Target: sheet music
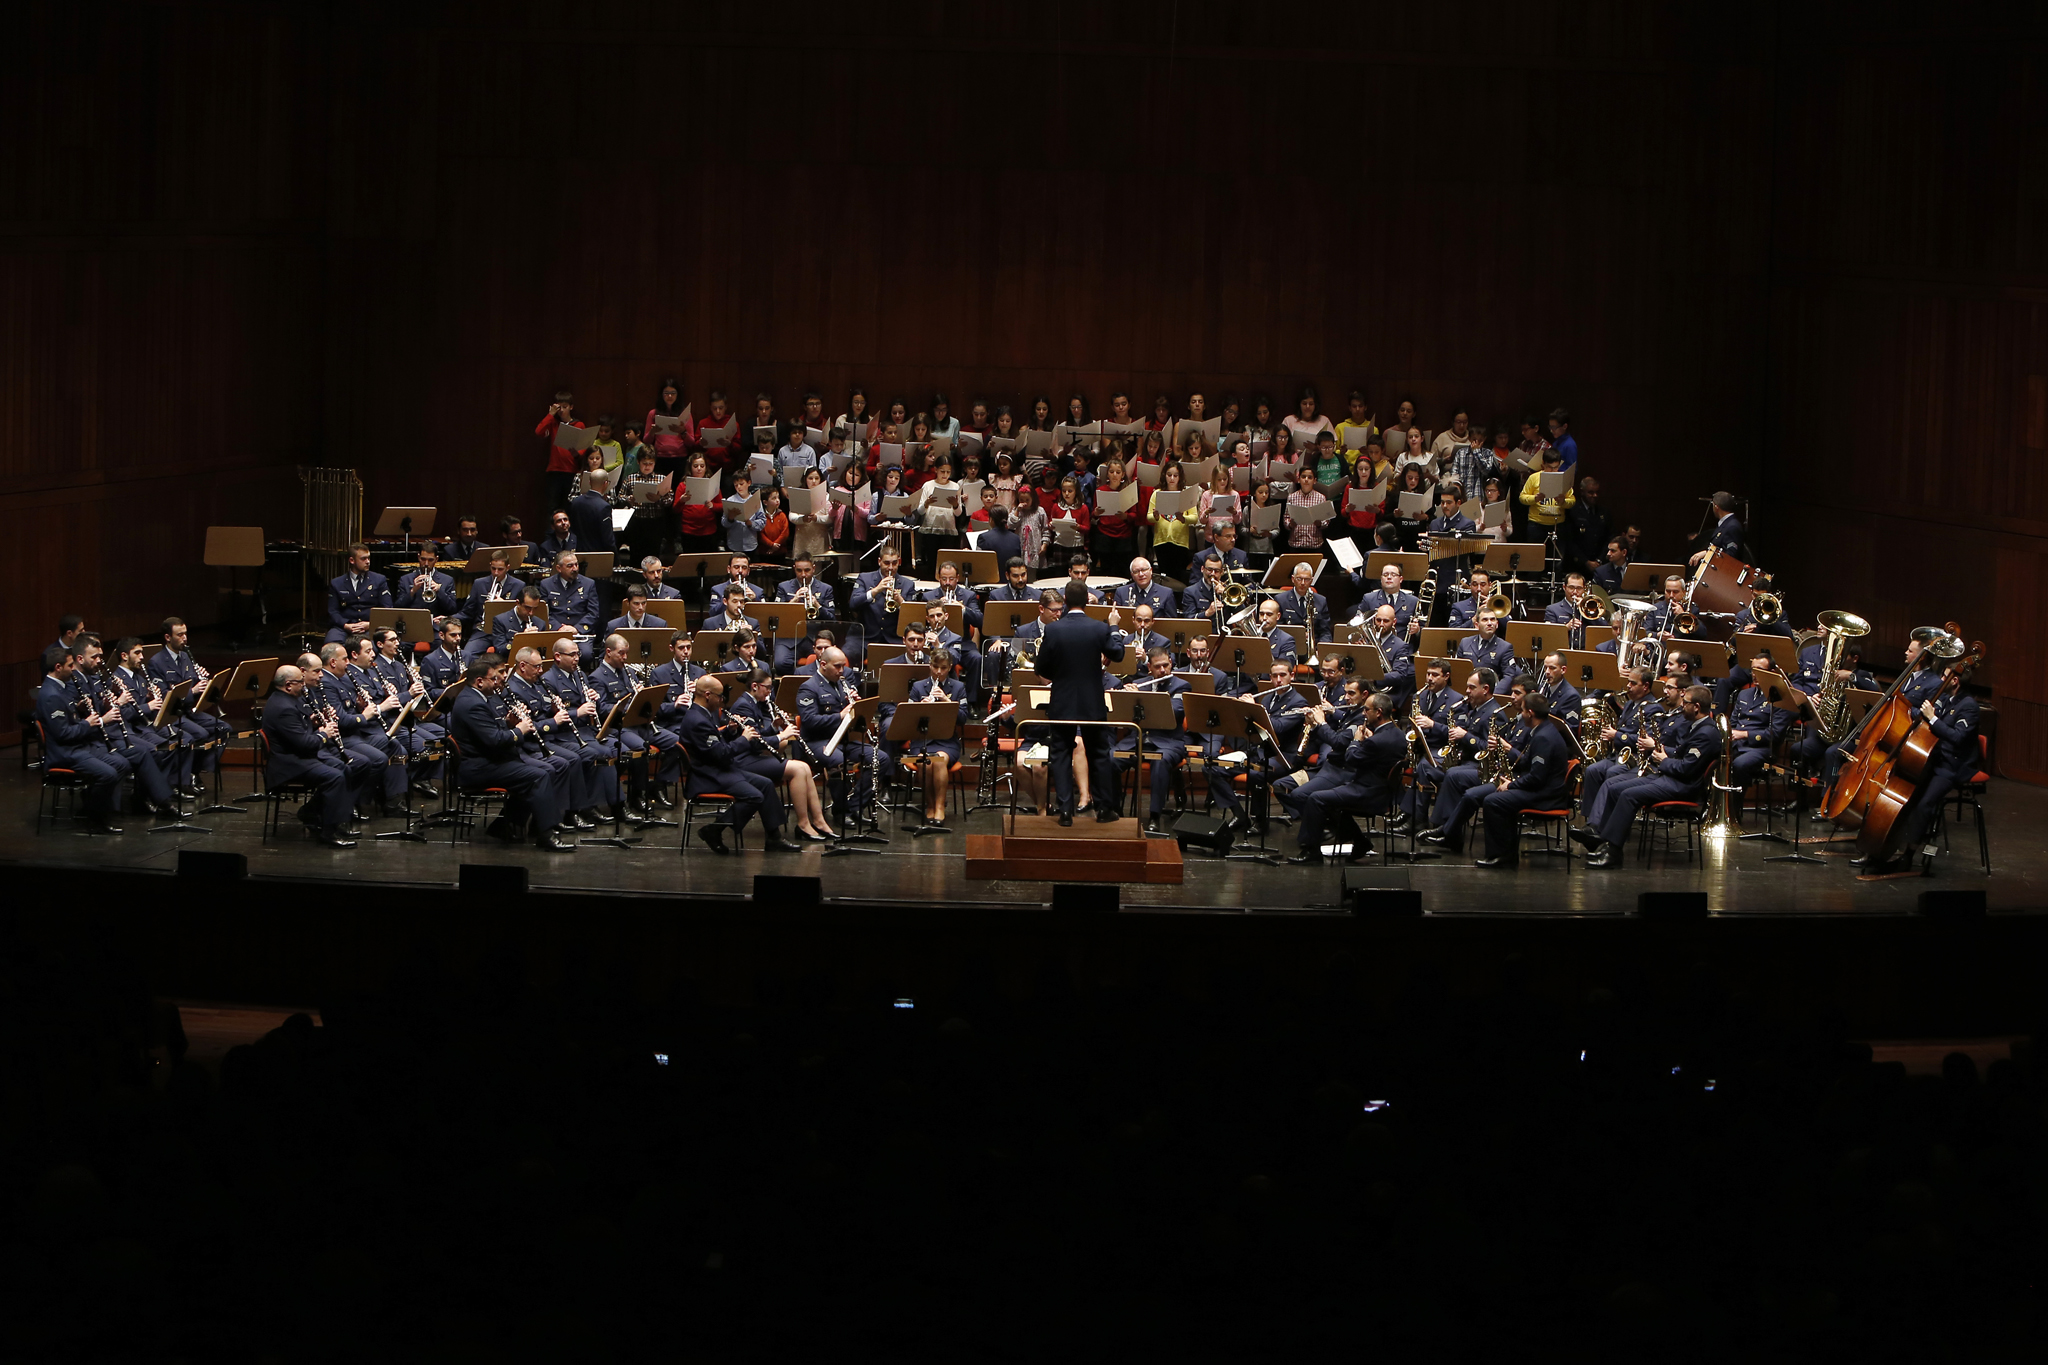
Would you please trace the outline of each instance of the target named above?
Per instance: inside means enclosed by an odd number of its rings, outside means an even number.
[[[721,480],[715,477],[704,478],[686,477],[686,505],[709,505],[713,498],[717,496]]]

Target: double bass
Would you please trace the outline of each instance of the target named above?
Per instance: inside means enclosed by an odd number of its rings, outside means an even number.
[[[1854,755],[1838,775],[1838,788],[1850,779],[1852,766],[1863,766],[1847,815],[1857,831],[1858,852],[1872,862],[1888,861],[1898,854],[1893,846],[1902,830],[1901,817],[1931,771],[1939,741],[1918,708],[1910,707],[1896,691],[1881,707],[1886,713],[1881,719],[1874,710]],[[1988,652],[1982,641],[1972,641],[1966,651],[1961,647],[1960,626],[1949,622],[1949,639],[1926,645],[1939,658],[1949,659],[1940,689],[1926,701],[1935,705],[1965,683]]]
[[[1845,739],[1851,753],[1821,800],[1819,814],[1844,829],[1859,829],[1867,806],[1890,769],[1897,745],[1917,714],[1900,696],[1914,671],[1910,665],[1898,675],[1877,704],[1871,708]],[[1961,653],[1960,624],[1952,621],[1941,627],[1917,627],[1910,636],[1926,653],[1950,660]]]

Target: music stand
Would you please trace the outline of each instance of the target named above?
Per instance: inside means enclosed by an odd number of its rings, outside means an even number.
[[[1593,650],[1562,650],[1568,681],[1583,694],[1591,690],[1612,692],[1622,690],[1624,682],[1619,671],[1620,666],[1616,654]]]
[[[1270,640],[1259,637],[1235,636],[1217,636],[1212,638],[1212,666],[1231,675],[1241,689],[1246,674],[1250,673],[1262,678],[1269,672],[1272,662],[1272,649]]]
[[[1457,642],[1463,638],[1477,633],[1476,627],[1437,627],[1425,625],[1419,633],[1414,650],[1414,654],[1431,657],[1454,657]]]
[[[424,539],[432,537],[437,510],[433,507],[386,506],[371,533],[373,537],[384,539],[402,535],[405,553],[411,555],[410,541],[415,535]]]
[[[842,760],[842,772],[846,785],[846,796],[841,802],[841,827],[831,847],[822,851],[821,857],[845,856],[855,854],[874,854],[878,850],[864,846],[870,844],[886,845],[890,842],[886,835],[880,834],[881,824],[878,817],[871,826],[878,833],[866,834],[859,832],[860,822],[855,806],[854,793],[858,784],[854,774],[846,770],[846,764]],[[872,722],[883,702],[879,696],[858,699],[848,709],[857,721]],[[870,797],[879,802],[880,792],[870,773]],[[819,756],[822,761],[826,757],[821,750]],[[846,728],[849,733],[852,727],[850,722]]]
[[[895,743],[926,742],[953,738],[957,731],[959,703],[949,698],[941,701],[905,702],[896,705],[884,739]],[[921,757],[921,791],[925,801],[919,812],[928,807],[934,785],[930,765],[936,755],[928,749]],[[913,831],[913,837],[950,832],[942,820],[936,823],[924,819]]]
[[[1500,574],[1508,574],[1513,581],[1521,581],[1518,576],[1522,568],[1534,564],[1539,570],[1545,563],[1546,544],[1540,542],[1532,543],[1494,542],[1489,538],[1484,541],[1485,545],[1483,567],[1495,574],[1498,582]]]
[[[881,667],[907,653],[907,645],[896,643],[886,643],[876,642],[867,644],[864,653],[864,671],[868,673],[877,673]]]
[[[257,570],[257,587],[252,591],[257,601],[261,620],[261,571],[266,561],[265,537],[262,527],[208,526],[206,532],[202,560],[208,567],[228,567],[230,581],[229,592],[231,604],[239,603],[240,595],[235,570],[242,567],[251,567]],[[240,611],[233,611],[230,618],[230,636],[238,635],[242,617]],[[229,648],[236,647],[240,642],[231,638]],[[302,579],[306,570],[302,564]]]
[[[771,643],[771,659],[773,641],[785,639],[794,641],[809,638],[811,627],[803,606],[798,603],[764,603],[758,607],[757,619],[761,621],[763,637]]]
[[[1428,575],[1430,557],[1419,552],[1405,552],[1382,550],[1374,550],[1367,557],[1363,576],[1369,584],[1377,585],[1380,570],[1388,564],[1398,565],[1402,570],[1404,582],[1420,582]]]
[[[536,649],[544,662],[551,664],[553,657],[553,646],[560,639],[575,639],[575,631],[565,627],[558,629],[525,630],[516,633],[508,643],[503,658],[505,662],[515,664],[519,653],[525,648]]]
[[[1518,660],[1528,660],[1536,664],[1546,653],[1567,651],[1570,643],[1571,623],[1554,623],[1543,621],[1512,621],[1506,623],[1504,632]]]
[[[797,694],[805,684],[810,681],[809,676],[791,673],[775,680],[773,698],[775,706],[786,715],[794,715],[797,705]]]
[[[371,631],[388,628],[397,632],[402,650],[410,654],[417,643],[432,643],[433,637],[433,615],[427,609],[372,607],[369,619]]]
[[[666,623],[671,631],[688,631],[688,607],[681,598],[667,599],[648,599],[645,604],[647,614],[655,616]]]
[[[1235,739],[1242,744],[1246,757],[1244,767],[1247,777],[1247,798],[1252,797],[1251,765],[1271,737],[1270,716],[1262,705],[1237,698],[1183,693],[1184,728],[1191,734],[1214,735],[1220,740]],[[1264,828],[1270,824],[1270,782],[1257,784],[1260,793],[1258,814],[1259,840],[1255,851],[1222,854],[1223,861],[1256,861],[1270,866],[1279,864],[1278,851],[1266,846]],[[1217,758],[1205,760],[1210,763],[1220,762],[1221,745]]]
[[[1204,669],[1198,672],[1182,670],[1174,670],[1174,676],[1181,678],[1189,684],[1188,692],[1209,696],[1217,696],[1213,670]]]
[[[971,585],[998,584],[1004,581],[1003,569],[993,551],[962,548],[939,550],[936,557],[938,563],[953,562],[958,566],[963,581]],[[963,512],[960,519],[964,522],[967,515]]]
[[[1372,644],[1328,642],[1318,647],[1318,659],[1339,659],[1340,674],[1345,677],[1355,677],[1363,683],[1372,683],[1384,680],[1385,674],[1378,651]],[[1343,666],[1348,659],[1350,667]]]
[[[638,688],[615,704],[600,724],[595,739],[601,741],[626,729],[654,725],[654,714],[668,694],[668,686],[659,684]],[[612,835],[578,839],[578,845],[604,845],[626,850],[635,849],[645,841],[639,835],[629,836],[623,833],[627,792],[622,791],[614,811],[614,830]],[[639,822],[643,827],[653,825],[673,827],[674,822],[649,819]],[[613,760],[615,767],[623,756],[622,752]]]
[[[686,552],[678,555],[674,562],[665,570],[668,577],[692,577],[702,580],[721,581],[727,577],[733,552],[708,552],[690,553]]]
[[[655,667],[668,662],[671,656],[669,644],[674,632],[666,628],[626,628],[616,632],[626,643],[626,664]]]
[[[908,693],[911,686],[917,681],[930,676],[930,668],[924,664],[886,663],[877,671],[878,687],[877,699],[881,702],[898,705],[908,704]]]
[[[731,643],[738,632],[731,630],[698,630],[693,636],[692,660],[712,671],[722,662],[723,652]]]
[[[1323,564],[1327,562],[1321,551],[1311,553],[1288,552],[1275,555],[1267,567],[1260,581],[1263,586],[1277,591],[1291,588],[1293,569],[1296,564],[1311,564],[1319,582]]]
[[[1649,596],[1662,598],[1664,578],[1675,576],[1683,579],[1687,577],[1686,564],[1638,562],[1629,564],[1625,570],[1621,590],[1624,594]]]
[[[1107,723],[1134,728],[1140,731],[1133,749],[1132,782],[1133,803],[1137,800],[1138,777],[1145,755],[1143,731],[1172,730],[1181,723],[1171,704],[1171,695],[1163,692],[1139,691],[1121,688],[1106,693]],[[1164,761],[1155,749],[1152,755],[1155,761]],[[1119,810],[1122,804],[1122,792],[1119,788]],[[1095,793],[1099,805],[1102,794]]]
[[[524,563],[526,552],[525,543],[507,546],[478,546],[466,564],[461,566],[461,571],[472,576],[488,576],[491,558],[499,554],[505,555],[508,563],[508,572],[515,571]]]
[[[981,632],[984,637],[1012,637],[1018,626],[1037,619],[1039,605],[1036,600],[1026,601],[999,600],[984,602]]]

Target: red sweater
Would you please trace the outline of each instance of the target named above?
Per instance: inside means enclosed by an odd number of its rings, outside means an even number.
[[[650,408],[642,428],[643,438],[660,458],[680,458],[686,453],[689,440],[689,430],[685,424],[674,432],[657,433],[654,424],[659,412],[658,408]]]
[[[552,411],[536,426],[536,434],[550,441],[550,451],[546,472],[576,472],[580,467],[581,454],[554,444],[553,438],[560,424]],[[581,421],[571,421],[570,426],[579,429],[585,427]]]

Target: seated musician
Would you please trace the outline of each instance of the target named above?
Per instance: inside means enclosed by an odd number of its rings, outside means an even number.
[[[1926,650],[1919,639],[1909,637],[1905,647],[1904,677],[1899,684],[1898,693],[1909,707],[1916,709],[1939,692],[1944,676],[1943,662]],[[1846,735],[1840,743],[1826,747],[1820,762],[1824,785],[1832,786],[1841,767],[1852,754],[1853,747]],[[1799,752],[1800,761],[1811,771],[1816,755],[1824,746],[1816,727],[1809,724],[1805,728]]]
[[[1410,628],[1411,621],[1419,622],[1416,629],[1420,628],[1419,617],[1419,601],[1415,594],[1402,590],[1403,575],[1401,567],[1394,562],[1382,566],[1378,578],[1379,586],[1363,594],[1350,624],[1361,625],[1381,606],[1390,606],[1394,609],[1397,630],[1406,635],[1414,633]],[[1351,578],[1355,587],[1364,587],[1363,570],[1352,572]]]
[[[1040,590],[1031,587],[1029,564],[1020,556],[1013,556],[1004,562],[1005,581],[991,590],[988,595],[988,601],[1038,601]]]
[[[1593,570],[1593,582],[1612,595],[1621,592],[1624,578],[1630,561],[1629,544],[1625,537],[1617,536],[1606,542],[1606,561]]]
[[[1114,604],[1120,607],[1130,607],[1141,604],[1149,608],[1151,616],[1173,616],[1179,609],[1178,599],[1172,588],[1155,580],[1152,563],[1142,556],[1130,561],[1130,580],[1114,589],[1112,597]]]
[[[1728,714],[1732,747],[1730,785],[1747,789],[1768,760],[1773,749],[1789,728],[1793,713],[1773,705],[1764,686],[1754,681],[1736,693]],[[1752,675],[1774,676],[1774,664],[1769,651],[1758,651],[1750,661]]]
[[[472,514],[466,514],[458,518],[457,533],[448,541],[445,557],[448,562],[458,567],[466,566],[477,552],[488,547],[480,538],[477,518]]]
[[[1860,856],[1850,861],[1866,867],[1866,876],[1906,871],[1926,847],[1931,827],[1949,794],[1969,781],[1983,768],[1984,758],[1978,738],[1980,713],[1978,701],[1958,687],[1921,700],[1916,711],[1937,741],[1918,786],[1900,819],[1900,832],[1889,841],[1899,852],[1892,863],[1870,863]]]
[[[464,667],[461,644],[462,626],[460,618],[450,616],[437,621],[434,647],[417,660],[417,665],[433,693],[437,696],[462,678]]]
[[[1417,821],[1429,821],[1433,802],[1449,772],[1472,767],[1471,779],[1478,775],[1472,761],[1478,750],[1485,747],[1493,721],[1501,708],[1493,693],[1497,677],[1490,668],[1474,667],[1467,678],[1462,699],[1452,705],[1444,719],[1441,739],[1433,738],[1434,761],[1419,762],[1414,767],[1413,784],[1401,800],[1406,816]]]
[[[948,607],[939,601],[930,601],[927,606],[923,648],[929,652],[946,651],[960,664],[966,686],[966,694],[970,700],[978,699],[981,691],[981,654],[950,628]]]
[[[838,636],[830,629],[820,629],[812,637],[810,643],[810,661],[792,670],[792,675],[806,677],[815,676],[817,669],[817,661],[824,651],[839,646]]]
[[[512,668],[503,658],[473,661],[464,672],[471,685],[459,692],[453,702],[449,730],[462,758],[455,779],[465,789],[502,788],[508,795],[500,816],[486,832],[516,841],[528,830],[536,847],[552,852],[573,852],[576,847],[559,833],[566,807],[567,764],[547,761],[538,751],[534,722],[529,716],[509,715],[505,687]]]
[[[507,703],[517,702],[532,723],[539,761],[563,777],[558,789],[564,805],[559,827],[568,831],[595,829],[596,820],[583,812],[595,810],[599,780],[596,767],[600,753],[585,750],[574,713],[541,681],[548,663],[537,649],[522,646],[512,658],[512,669],[504,684]]]
[[[1298,660],[1298,648],[1294,634],[1283,628],[1284,610],[1277,598],[1267,598],[1259,603],[1256,628],[1250,633],[1255,637],[1266,639],[1270,644],[1272,657],[1277,660],[1283,659],[1292,664]]]
[[[1141,604],[1131,610],[1133,623],[1128,644],[1139,648],[1144,655],[1156,648],[1172,649],[1172,642],[1153,628],[1155,617],[1153,609],[1148,605]]]
[[[154,681],[143,667],[144,646],[140,638],[129,636],[115,641],[112,666],[103,673],[114,691],[123,721],[122,733],[137,775],[138,795],[148,790],[162,793],[155,806],[157,812],[176,819],[179,814],[177,794],[197,795],[191,776],[193,756],[174,722],[158,728],[154,723],[158,698],[152,696]],[[145,783],[144,767],[154,769]]]
[[[1093,571],[1092,562],[1086,554],[1077,552],[1068,557],[1068,581],[1082,584],[1088,594],[1088,603],[1096,605],[1106,604],[1107,599],[1102,592],[1095,588],[1087,586],[1087,582]]]
[[[818,657],[816,674],[803,683],[796,696],[798,722],[803,737],[831,772],[833,797],[841,806],[843,820],[849,802],[854,809],[863,808],[872,790],[873,750],[859,721],[849,725],[837,746],[828,752],[825,746],[839,727],[844,713],[859,699],[848,676],[847,658],[842,650],[833,647]],[[850,789],[845,773],[849,763],[859,771]]]
[[[1626,615],[1623,611],[1617,610],[1610,615],[1608,622],[1614,633],[1607,639],[1594,646],[1594,651],[1618,654],[1621,629]]]
[[[332,720],[316,719],[308,710],[305,673],[293,665],[283,665],[274,672],[271,692],[262,709],[261,727],[265,743],[267,783],[274,788],[290,783],[303,784],[313,789],[300,806],[299,817],[315,840],[335,849],[355,847],[352,825],[355,807],[375,772],[370,768],[348,764],[337,750],[339,728]]]
[[[836,617],[833,587],[817,578],[815,562],[809,554],[799,553],[792,559],[792,577],[777,585],[774,601],[796,604],[808,598],[816,613],[807,617],[806,631],[814,632],[821,623],[834,621]],[[778,638],[773,643],[774,670],[778,673],[788,673],[795,668],[799,652],[800,638]],[[800,639],[807,640],[812,637],[807,634]]]
[[[721,586],[718,604],[702,621],[700,629],[708,631],[731,631],[744,629],[759,633],[761,626],[760,620],[745,613],[746,594],[740,584],[727,583]]]
[[[963,582],[958,564],[950,559],[942,559],[936,567],[936,588],[924,590],[923,599],[928,603],[957,603],[962,606],[963,626],[962,634],[970,638],[980,629],[984,616],[979,597],[972,588]]]
[[[726,579],[719,583],[711,598],[715,602],[723,600],[727,587],[736,585],[741,588],[745,598],[750,601],[766,600],[766,593],[749,578],[752,566],[749,555],[744,552],[733,552],[728,563]]]
[[[420,718],[430,705],[430,691],[423,680],[415,682],[408,664],[411,652],[401,654],[402,641],[395,630],[384,628],[372,632],[371,641],[374,651],[368,665],[384,689],[386,698],[397,698],[400,704],[394,709],[385,701],[379,704],[388,720],[402,711],[406,717],[398,733],[407,737],[406,749],[413,791],[424,799],[435,799],[440,795],[434,783],[440,780],[441,759],[426,756],[442,749],[446,731],[442,722]]]
[[[506,657],[512,639],[520,633],[548,629],[545,599],[537,586],[522,587],[513,608],[499,614],[491,621],[488,633],[481,632],[465,644],[463,652],[466,659],[472,660],[485,649],[492,649],[502,658]]]
[[[1354,738],[1350,733],[1362,720],[1366,689],[1356,677],[1345,677],[1337,700],[1312,706],[1303,715],[1303,725],[1307,732],[1305,740],[1297,735],[1296,756],[1316,758],[1314,770],[1305,767],[1274,781],[1273,791],[1299,819],[1301,804],[1317,791],[1347,781],[1350,774],[1345,762]]]
[[[1240,774],[1246,778],[1247,796],[1289,772],[1296,744],[1300,741],[1308,709],[1293,683],[1293,666],[1277,660],[1269,671],[1264,689],[1250,698],[1264,705],[1272,730],[1271,738],[1249,744],[1208,733],[1203,736],[1202,753],[1211,803],[1226,810],[1224,828],[1244,829],[1249,824],[1246,812],[1234,793],[1234,778]],[[1224,762],[1225,752],[1245,752],[1244,761]],[[1255,819],[1261,833],[1267,825],[1263,814]],[[1226,694],[1220,682],[1218,694]],[[1191,651],[1197,640],[1190,640]]]
[[[668,660],[648,671],[649,685],[665,686],[668,690],[654,715],[656,725],[671,736],[676,734],[681,712],[689,703],[692,683],[707,672],[703,666],[692,661],[694,640],[687,632],[678,630],[670,635]],[[649,805],[672,809],[673,803],[666,791],[679,775],[681,759],[680,748],[669,746],[664,748],[649,801]]]
[[[1576,734],[1580,726],[1583,698],[1576,688],[1566,680],[1566,663],[1561,653],[1553,652],[1542,657],[1541,664],[1542,672],[1540,685],[1536,691],[1547,703],[1547,714],[1558,718]]]
[[[389,762],[395,742],[385,733],[379,707],[350,673],[350,647],[340,643],[324,644],[318,654],[320,675],[309,682],[318,689],[314,699],[332,708],[338,724],[342,747],[349,763],[381,770],[382,779],[369,782],[367,801],[380,803],[385,812],[402,803],[406,784],[405,766]],[[367,814],[368,803],[358,808]]]
[[[1483,567],[1473,568],[1469,576],[1469,595],[1462,600],[1454,602],[1450,607],[1447,624],[1452,627],[1470,627],[1474,624],[1477,614],[1485,605],[1494,592],[1492,573]]]
[[[1622,668],[1624,691],[1614,695],[1620,703],[1611,724],[1602,727],[1598,736],[1587,737],[1590,744],[1595,738],[1606,745],[1606,755],[1586,765],[1581,776],[1580,809],[1590,811],[1603,784],[1615,775],[1634,775],[1638,770],[1633,761],[1624,763],[1621,756],[1625,750],[1631,760],[1647,746],[1653,748],[1663,732],[1664,708],[1653,690],[1654,679],[1646,666]]]
[[[551,532],[539,542],[538,553],[543,562],[551,564],[557,563],[563,554],[575,554],[584,548],[572,527],[572,522],[568,511],[559,509],[551,514]]]
[[[549,666],[543,669],[537,681],[561,712],[567,712],[575,743],[580,746],[588,773],[588,804],[577,808],[579,818],[593,827],[613,814],[622,799],[619,778],[619,762],[623,746],[618,735],[600,735],[604,712],[580,666],[580,655],[576,642],[560,638],[552,644]]]
[[[460,613],[464,628],[472,635],[462,652],[467,663],[492,645],[497,618],[520,601],[526,585],[510,572],[508,555],[502,550],[493,552],[489,559],[489,574],[471,583],[469,595],[462,605]]]
[[[915,580],[901,573],[901,555],[892,543],[879,550],[877,570],[859,575],[855,580],[849,602],[853,622],[859,629],[859,638],[848,639],[847,651],[853,659],[863,658],[865,643],[900,643],[899,608],[901,603],[916,600],[918,595]]]
[[[1279,621],[1287,625],[1306,626],[1312,614],[1315,623],[1314,642],[1330,642],[1333,638],[1334,627],[1328,598],[1314,590],[1315,569],[1307,563],[1298,563],[1291,573],[1291,586],[1275,599],[1279,612]]]
[[[795,756],[789,746],[801,743],[800,729],[794,720],[784,716],[779,724],[773,702],[774,684],[772,672],[758,664],[749,671],[746,682],[733,698],[727,716],[745,721],[766,743],[765,750],[734,758],[737,769],[776,783],[788,783],[787,805],[794,816],[796,827],[808,841],[823,842],[831,839],[830,824],[817,790],[817,773],[809,762]]]
[[[148,658],[147,669],[166,692],[180,683],[192,683],[191,688],[172,711],[187,744],[194,748],[194,773],[217,771],[221,752],[232,732],[219,715],[196,709],[211,677],[197,665],[188,647],[189,627],[181,618],[166,617],[161,626],[162,648]],[[187,794],[196,796],[199,790],[195,784]]]
[[[1476,633],[1459,639],[1454,649],[1455,657],[1472,661],[1477,665],[1494,670],[1498,674],[1505,675],[1516,667],[1512,646],[1498,635],[1498,619],[1491,610],[1481,609],[1476,618]]]
[[[594,635],[599,623],[599,597],[594,581],[580,572],[580,558],[573,552],[565,552],[555,559],[555,571],[536,585],[549,606],[550,620],[556,627],[571,627],[578,635],[577,650],[582,664],[587,666],[593,657]]]
[[[1466,824],[1477,811],[1491,786],[1482,775],[1479,759],[1483,754],[1510,766],[1520,760],[1530,737],[1523,700],[1536,691],[1533,677],[1518,674],[1511,682],[1506,703],[1497,707],[1484,730],[1476,732],[1473,760],[1447,769],[1438,785],[1437,799],[1431,814],[1431,827],[1423,832],[1424,840],[1447,847],[1452,852],[1462,852]]]
[[[1673,679],[1682,687],[1691,686],[1698,681],[1697,671],[1702,661],[1699,656],[1678,650],[1668,650],[1664,655],[1663,672],[1666,677]]]
[[[1028,667],[1029,662],[1035,660],[1035,654],[1047,626],[1060,618],[1063,610],[1063,595],[1058,589],[1037,590],[1038,615],[1036,620],[1019,622],[1011,637],[994,639],[989,646],[996,658],[1010,660],[1009,667]]]
[[[669,623],[663,618],[648,611],[647,604],[651,599],[645,584],[635,583],[627,588],[622,606],[622,615],[608,622],[606,628],[607,634],[629,629],[669,629]]]
[[[404,574],[392,589],[393,605],[399,608],[426,610],[437,620],[459,610],[452,576],[438,568],[440,547],[433,540],[423,540],[417,545],[418,566],[415,571]]]
[[[1173,675],[1171,653],[1160,649],[1147,656],[1147,678],[1124,685],[1123,690],[1136,690],[1168,697],[1174,723],[1169,729],[1144,729],[1142,751],[1135,736],[1126,730],[1116,742],[1113,769],[1119,779],[1136,768],[1142,754],[1151,761],[1150,799],[1146,827],[1148,833],[1164,834],[1164,807],[1174,771],[1183,765],[1188,751],[1181,694],[1189,688],[1186,680]]]
[[[1521,811],[1562,809],[1567,798],[1572,759],[1576,756],[1571,742],[1555,723],[1551,705],[1542,695],[1523,695],[1524,715],[1521,728],[1528,737],[1509,777],[1500,778],[1482,793],[1480,809],[1486,844],[1484,855],[1474,860],[1477,867],[1513,869],[1519,865],[1519,816]]]
[[[665,582],[666,569],[663,562],[658,556],[649,554],[640,560],[642,582],[635,586],[644,586],[650,600],[676,600],[682,595],[675,587]]]
[[[1221,599],[1225,584],[1220,560],[1210,558],[1198,566],[1196,579],[1189,584],[1182,597],[1182,616],[1191,619],[1207,619],[1214,630],[1220,630],[1230,611]]]
[[[1645,806],[1667,801],[1702,801],[1721,750],[1721,741],[1711,712],[1712,690],[1695,684],[1685,689],[1680,703],[1681,731],[1671,743],[1660,742],[1653,752],[1655,767],[1645,776],[1613,776],[1601,788],[1594,804],[1586,809],[1586,826],[1570,831],[1572,837],[1592,851],[1585,865],[1599,869],[1619,867],[1623,860],[1623,848],[1638,811]]]
[[[1235,696],[1252,689],[1239,687],[1237,678],[1212,665],[1212,638],[1204,636],[1192,636],[1188,641],[1186,668],[1182,671],[1209,675],[1216,695]],[[1144,649],[1142,656],[1148,658],[1154,650],[1165,646],[1149,646]],[[1285,666],[1292,672],[1293,663],[1276,659],[1275,666]]]
[[[968,690],[951,676],[957,658],[949,647],[931,648],[927,660],[930,676],[910,684],[907,702],[952,701],[958,703],[952,736],[942,739],[893,741],[886,738],[896,707],[885,703],[878,713],[879,731],[884,737],[880,748],[887,761],[920,770],[920,788],[924,794],[925,820],[928,826],[943,825],[952,764],[960,762],[968,708]]]
[[[400,666],[396,678],[388,676],[378,666],[379,650],[376,639],[377,631],[369,637],[359,637],[341,645],[347,652],[345,676],[368,697],[375,709],[375,723],[378,729],[385,732],[383,744],[389,759],[401,764],[410,776],[414,773],[416,747],[413,733],[397,722],[405,707],[411,681]]]
[[[330,581],[328,608],[330,624],[325,640],[331,644],[365,632],[369,629],[369,616],[372,608],[392,606],[389,584],[385,576],[370,571],[370,550],[366,544],[358,542],[349,546],[347,571]]]
[[[629,785],[622,814],[627,818],[645,818],[652,784],[671,780],[660,772],[680,746],[675,734],[658,723],[624,728],[617,732],[618,752],[627,767]],[[609,632],[602,641],[603,653],[587,676],[588,685],[597,695],[596,712],[599,723],[611,716],[620,703],[631,698],[637,690],[626,664],[628,646],[625,637]]]
[[[1563,598],[1545,607],[1544,622],[1551,624],[1568,624],[1582,619],[1581,612],[1586,595],[1586,580],[1583,574],[1571,571],[1565,577]]]
[[[1394,718],[1397,708],[1391,696],[1375,691],[1365,697],[1359,723],[1350,730],[1343,761],[1329,766],[1342,772],[1342,780],[1318,788],[1292,803],[1300,818],[1297,836],[1300,852],[1288,861],[1297,865],[1316,865],[1322,861],[1321,847],[1332,816],[1342,814],[1373,816],[1386,813],[1399,789],[1407,749],[1404,729]],[[1345,861],[1360,862],[1372,850],[1368,841],[1357,836]]]
[[[1214,560],[1227,569],[1244,570],[1248,565],[1247,551],[1237,547],[1237,529],[1230,521],[1218,520],[1213,524],[1211,544],[1194,555],[1192,562],[1199,573],[1208,561]]]
[[[534,572],[544,571],[539,567],[552,561],[543,557],[540,545],[524,537],[522,518],[508,513],[501,518],[499,538],[496,544],[506,548],[519,548],[524,550],[524,565],[535,566]]]
[[[1664,580],[1662,598],[1647,615],[1644,624],[1645,637],[1656,636],[1666,640],[1682,636],[1675,619],[1685,610],[1684,601],[1686,580],[1680,575],[1669,575]]]

